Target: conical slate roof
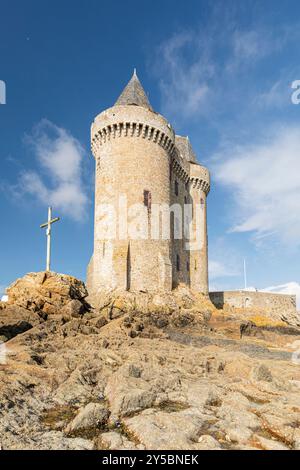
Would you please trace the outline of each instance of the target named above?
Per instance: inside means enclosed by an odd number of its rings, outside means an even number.
[[[144,107],[148,109],[153,110],[150,104],[147,96],[138,78],[135,69],[133,75],[129,82],[119,97],[115,104],[116,106],[121,105],[135,105]]]

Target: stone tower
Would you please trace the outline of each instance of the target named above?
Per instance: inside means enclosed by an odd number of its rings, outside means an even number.
[[[196,159],[188,138],[175,135],[172,127],[164,117],[153,110],[135,71],[132,77],[113,107],[102,112],[94,120],[91,130],[92,151],[96,162],[94,252],[88,268],[87,283],[90,295],[113,289],[140,291],[170,290],[182,282],[188,285],[193,289],[204,293],[208,292],[207,243],[206,212],[206,197],[210,189],[209,174],[207,169],[196,163]],[[198,244],[187,250],[187,234],[181,238],[173,235],[174,226],[182,226],[187,216],[172,211],[173,206],[181,209],[186,205],[191,206],[189,230],[197,228]],[[166,238],[163,227],[169,223],[172,235]],[[143,226],[143,231],[136,229]]]

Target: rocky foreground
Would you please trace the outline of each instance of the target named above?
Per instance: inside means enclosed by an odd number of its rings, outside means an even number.
[[[183,288],[166,295],[116,293],[90,305],[84,285],[72,277],[54,274],[39,273],[28,275],[14,284],[9,291],[9,303],[0,303],[0,338],[3,342],[0,357],[0,444],[2,449],[252,449],[300,449],[300,368],[297,351],[300,347],[300,330],[287,322],[273,321],[261,311],[217,311],[208,300]]]

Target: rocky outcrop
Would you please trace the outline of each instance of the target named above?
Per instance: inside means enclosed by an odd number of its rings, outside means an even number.
[[[71,276],[63,275],[50,272],[43,272],[39,273],[30,273],[15,282],[7,289],[8,297],[8,302],[0,302],[0,341],[5,342],[22,333],[36,326],[44,323],[49,318],[55,318],[59,321],[66,322],[73,318],[80,318],[86,313],[90,311],[90,306],[85,300],[88,294],[86,289],[84,283]]]
[[[73,434],[79,431],[86,430],[93,430],[95,431],[104,427],[108,420],[110,412],[107,408],[102,405],[98,403],[90,403],[80,410],[78,414],[68,425],[64,431],[68,434]]]
[[[8,300],[8,304],[21,307],[33,312],[37,312],[40,316],[45,317],[49,315],[61,314],[62,309],[65,309],[64,313],[71,314],[83,313],[88,309],[88,305],[85,300],[88,294],[84,283],[73,277],[66,275],[59,274],[51,272],[40,272],[38,273],[30,273],[14,282],[7,290]]]
[[[9,340],[15,336],[26,331],[30,329],[34,326],[40,324],[41,318],[35,313],[24,308],[14,305],[10,305],[6,303],[0,307],[0,341],[5,342]]]
[[[171,292],[143,293],[126,292],[118,290],[102,296],[103,297],[89,299],[97,312],[101,312],[102,316],[108,321],[123,317],[125,323],[129,333],[132,337],[136,337],[143,331],[144,323],[160,328],[164,328],[168,326],[183,327],[194,324],[206,324],[215,308],[208,298],[204,295],[199,293],[193,292],[183,285],[181,285]]]
[[[180,289],[164,297],[163,293],[153,294],[114,293],[89,311],[80,313],[86,297],[65,296],[57,313],[49,314],[45,320],[38,310],[10,304],[0,310],[0,321],[5,323],[4,316],[18,312],[17,321],[28,321],[32,328],[6,341],[6,362],[0,365],[0,446],[4,449],[195,449],[235,450],[242,449],[300,449],[299,425],[300,421],[300,372],[298,363],[300,335],[299,329],[272,322],[269,318],[245,317],[243,311],[215,311],[206,298]]]

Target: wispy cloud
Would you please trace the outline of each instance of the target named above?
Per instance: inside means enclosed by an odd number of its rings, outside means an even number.
[[[2,285],[0,285],[0,300],[1,298],[5,293],[6,286]]]
[[[240,60],[256,59],[263,56],[267,53],[268,49],[266,41],[264,41],[260,32],[253,30],[248,31],[238,31],[233,34],[233,52],[234,56]]]
[[[283,25],[275,30],[262,25],[249,25],[246,29],[241,29],[234,19],[234,13],[231,17],[223,6],[213,9],[212,17],[203,25],[197,29],[176,32],[157,46],[151,65],[151,69],[159,80],[161,94],[162,112],[171,119],[178,121],[203,115],[207,117],[214,113],[227,109],[230,102],[242,104],[247,107],[255,100],[256,95],[262,94],[251,81],[251,74],[260,63],[265,59],[276,53],[281,53],[283,49],[294,42],[299,35],[297,29]],[[270,90],[270,96],[265,96],[265,104],[274,97],[278,102],[281,91],[275,82],[274,88]],[[251,87],[247,86],[250,79]]]
[[[285,243],[296,246],[300,244],[300,161],[299,157],[300,139],[300,127],[285,127],[279,128],[275,126],[272,132],[261,142],[254,144],[237,147],[230,145],[220,154],[218,162],[214,168],[215,177],[218,182],[230,189],[235,207],[235,214],[236,222],[231,229],[236,232],[253,232],[258,240],[269,235]]]
[[[226,277],[234,277],[240,274],[234,269],[230,266],[227,265],[222,262],[215,260],[210,260],[209,263],[209,276],[211,280],[213,280]]]
[[[269,108],[274,107],[290,106],[291,102],[290,100],[291,92],[290,85],[287,81],[279,80],[272,84],[270,88],[258,94],[254,97],[253,104],[255,106],[259,109],[265,107]]]
[[[84,150],[79,141],[75,138],[66,130],[57,126],[48,120],[42,120],[33,130],[32,134],[26,137],[26,143],[32,147],[35,153],[38,170],[27,170],[22,172],[15,190],[19,193],[32,195],[45,205],[52,205],[63,213],[78,221],[83,219],[88,200],[83,183],[82,174],[82,160],[85,154]]]
[[[283,29],[285,30],[275,31],[261,26],[256,29],[235,30],[229,39],[232,44],[232,54],[231,63],[236,61],[239,63],[245,62],[249,65],[253,65],[256,61],[260,60],[274,52],[282,49],[289,38],[290,34],[290,30],[285,28]]]
[[[160,86],[162,97],[163,110],[166,115],[173,116],[177,114],[179,110],[182,116],[188,117],[193,115],[201,109],[202,104],[207,101],[210,90],[209,81],[214,75],[214,67],[206,53],[208,46],[204,47],[203,38],[199,37],[193,32],[182,32],[173,36],[158,47],[157,52],[155,68],[160,80]],[[195,46],[197,50],[196,56],[190,60],[190,55],[191,51],[195,51]]]

